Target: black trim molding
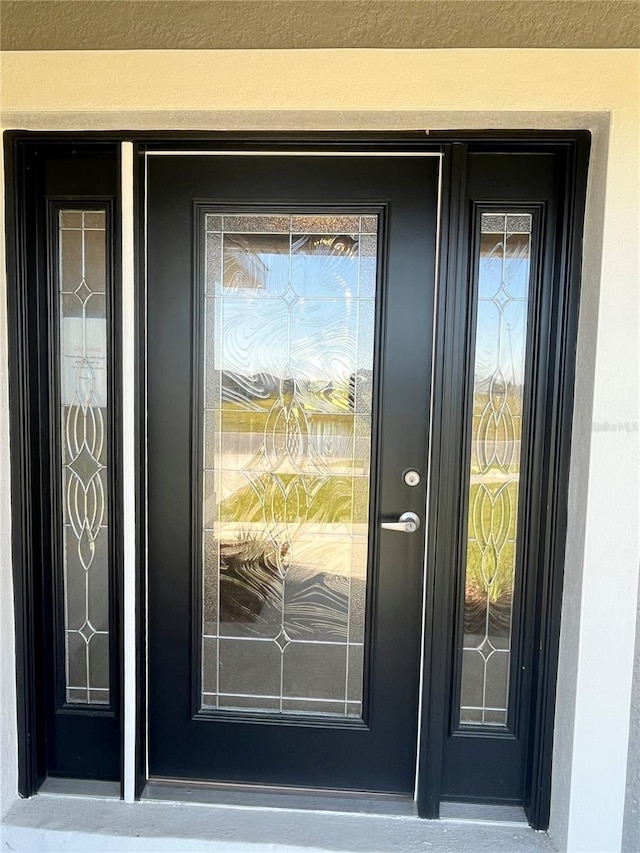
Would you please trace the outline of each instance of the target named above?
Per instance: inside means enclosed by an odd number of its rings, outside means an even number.
[[[537,189],[529,187],[518,200],[478,178],[478,158],[484,155],[494,160],[489,170],[493,177],[503,165],[508,168],[508,155],[551,155],[552,163],[545,168],[554,209],[538,208],[539,231],[535,296],[530,313],[529,370],[523,441],[523,490],[519,518],[524,534],[518,558],[521,573],[520,606],[514,609],[514,657],[525,670],[511,690],[510,703],[518,696],[515,735],[526,735],[521,798],[531,825],[546,830],[549,821],[552,747],[562,587],[581,260],[582,234],[590,137],[586,131],[561,140],[535,136],[518,140],[515,134],[501,143],[473,133],[453,143],[445,179],[445,203],[442,213],[440,292],[436,329],[431,474],[427,568],[425,678],[418,800],[420,815],[436,818],[442,799],[457,799],[447,788],[447,744],[458,737],[458,758],[477,741],[477,752],[468,752],[467,768],[483,757],[490,742],[498,743],[501,737],[477,730],[456,731],[455,719],[460,674],[454,612],[460,621],[464,595],[462,539],[466,522],[466,501],[460,501],[460,484],[468,474],[468,460],[461,450],[468,427],[468,395],[473,371],[471,363],[475,252],[473,224],[486,203],[535,208]],[[491,761],[485,763],[486,772],[492,773]]]
[[[120,595],[122,561],[118,519],[121,514],[119,378],[120,374],[119,221],[119,146],[99,140],[70,146],[59,141],[48,144],[41,137],[7,133],[5,139],[7,206],[9,345],[9,375],[12,471],[13,545],[18,701],[18,740],[19,794],[29,796],[37,791],[47,775],[57,775],[112,779],[120,777],[120,733],[122,673]],[[111,705],[99,708],[85,705],[72,706],[64,702],[64,660],[62,630],[60,514],[61,483],[58,391],[56,242],[51,215],[62,204],[71,208],[100,208],[107,211],[108,245],[106,260],[108,413],[107,438],[109,459],[113,461],[108,470],[110,656]]]
[[[436,318],[428,529],[423,693],[417,806],[422,817],[437,817],[443,794],[444,742],[451,732],[451,711],[456,694],[455,612],[460,590],[459,575],[452,571],[450,554],[459,554],[461,508],[458,496],[463,459],[460,438],[465,432],[465,393],[469,381],[468,342],[469,303],[467,297],[473,241],[470,187],[474,155],[545,154],[554,159],[556,214],[537,209],[547,249],[539,267],[550,289],[548,304],[535,308],[546,315],[544,358],[534,364],[535,399],[530,400],[532,433],[527,469],[536,484],[528,496],[526,515],[536,532],[526,541],[521,561],[527,568],[522,595],[528,602],[519,615],[518,655],[530,655],[530,702],[526,710],[529,728],[522,799],[532,826],[545,830],[549,820],[552,745],[560,622],[580,279],[580,264],[590,136],[587,131],[573,132],[439,133],[377,134],[224,134],[148,132],[135,135],[136,242],[138,358],[137,399],[141,412],[145,385],[145,326],[143,237],[144,151],[149,149],[318,148],[345,150],[434,150],[443,152],[439,293]],[[41,292],[46,276],[46,235],[45,196],[56,194],[45,186],[43,159],[73,150],[110,152],[118,174],[120,142],[133,136],[125,133],[32,133],[13,131],[4,134],[6,182],[12,525],[18,700],[19,787],[21,796],[34,795],[49,772],[43,687],[46,677],[47,587],[43,569],[50,557],[49,405],[47,351],[48,319]],[[138,631],[138,666],[137,795],[145,785],[145,650],[142,629]],[[121,538],[117,530],[112,545],[116,563],[113,602],[117,642],[116,680],[122,681]],[[112,348],[110,366],[113,376],[120,376],[119,303],[112,302],[110,325]],[[118,388],[110,386],[114,459],[119,456],[121,415]],[[140,510],[144,502],[144,423],[138,422],[137,504]],[[138,626],[144,625],[145,579],[141,564],[137,566]],[[115,236],[113,257],[115,282],[120,280],[120,238]],[[112,190],[116,236],[119,228],[118,188]],[[115,496],[121,493],[120,472],[109,482]],[[139,553],[144,553],[144,529],[137,530]],[[114,706],[119,719],[122,713],[122,695]],[[119,750],[123,749],[121,725],[118,721]],[[86,196],[102,195],[94,187]],[[111,512],[122,513],[119,502]]]

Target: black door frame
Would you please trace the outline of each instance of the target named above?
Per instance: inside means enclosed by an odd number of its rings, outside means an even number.
[[[134,141],[136,154],[134,167],[138,199],[136,238],[138,285],[144,281],[144,260],[141,253],[144,177],[141,160],[149,146],[185,150],[197,148],[323,147],[329,150],[428,150],[444,152],[439,279],[435,340],[438,357],[434,374],[431,462],[428,516],[427,576],[432,579],[425,591],[425,615],[424,682],[417,801],[421,816],[437,818],[441,796],[442,744],[450,723],[448,711],[452,689],[452,640],[442,615],[454,608],[456,580],[443,571],[437,555],[456,546],[457,522],[437,512],[440,498],[446,499],[455,465],[451,436],[462,435],[463,409],[449,395],[450,369],[462,370],[459,342],[452,330],[463,321],[465,307],[456,296],[461,278],[468,274],[469,246],[465,168],[469,152],[546,152],[557,158],[559,176],[554,276],[558,312],[547,375],[547,402],[544,435],[539,438],[544,448],[537,521],[541,565],[534,595],[534,684],[529,758],[525,781],[524,805],[531,825],[545,830],[549,820],[553,732],[562,589],[580,279],[582,235],[590,138],[588,131],[527,132],[397,133],[110,133],[51,133],[8,131],[4,133],[6,189],[13,553],[18,700],[19,790],[22,797],[36,793],[44,777],[43,750],[44,726],[39,677],[43,662],[38,646],[38,612],[41,585],[42,557],[37,520],[47,508],[47,497],[31,485],[46,480],[46,465],[29,436],[29,426],[41,419],[44,402],[39,392],[33,353],[38,353],[38,328],[28,311],[34,290],[43,286],[37,268],[30,262],[28,237],[34,230],[28,211],[37,190],[26,161],[53,146],[112,146],[118,159],[120,141]],[[139,689],[137,765],[139,795],[146,782],[144,690]],[[139,364],[137,400],[140,404],[144,390],[144,311],[142,288],[138,286]],[[139,625],[143,625],[144,579],[139,560],[145,545],[140,525],[137,574]],[[142,689],[145,665],[142,631],[138,631],[138,672]],[[138,501],[142,499],[146,474],[141,465],[138,475]],[[117,613],[118,634],[122,634],[122,615]],[[119,263],[119,242],[116,238],[115,265]],[[142,432],[138,423],[138,451]],[[122,678],[122,656],[117,667]]]

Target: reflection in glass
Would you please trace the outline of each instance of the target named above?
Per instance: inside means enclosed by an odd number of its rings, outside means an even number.
[[[370,475],[376,237],[377,217],[371,215],[206,215],[204,352],[205,370],[204,433],[202,707],[256,710],[290,714],[325,714],[360,717],[362,710],[364,627]]]
[[[530,272],[532,218],[530,214],[500,214],[482,214],[481,224],[472,427],[465,593],[464,636],[460,720],[462,724],[503,726],[507,723],[513,594],[515,573],[522,421],[522,411]]]
[[[106,433],[107,395],[106,331],[106,216],[104,210],[60,210],[58,217],[59,269],[58,276],[60,314],[59,347],[59,378],[61,401],[62,533],[64,577],[64,623],[66,678],[66,699],[68,703],[109,704],[109,638],[107,510],[107,437]]]

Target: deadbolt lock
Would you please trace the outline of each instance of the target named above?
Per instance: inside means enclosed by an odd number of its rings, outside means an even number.
[[[420,473],[414,469],[407,469],[403,475],[403,479],[406,485],[411,487],[415,487],[420,483],[421,479]]]

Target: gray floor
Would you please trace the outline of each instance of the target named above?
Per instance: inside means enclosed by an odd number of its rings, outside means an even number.
[[[430,853],[526,853],[555,850],[547,836],[522,825],[453,820],[425,821],[414,816],[398,815],[348,814],[329,811],[146,801],[129,805],[116,800],[42,794],[32,799],[16,802],[3,820],[1,849],[7,853],[29,853],[39,851],[139,853],[189,853],[199,851],[210,853]]]

